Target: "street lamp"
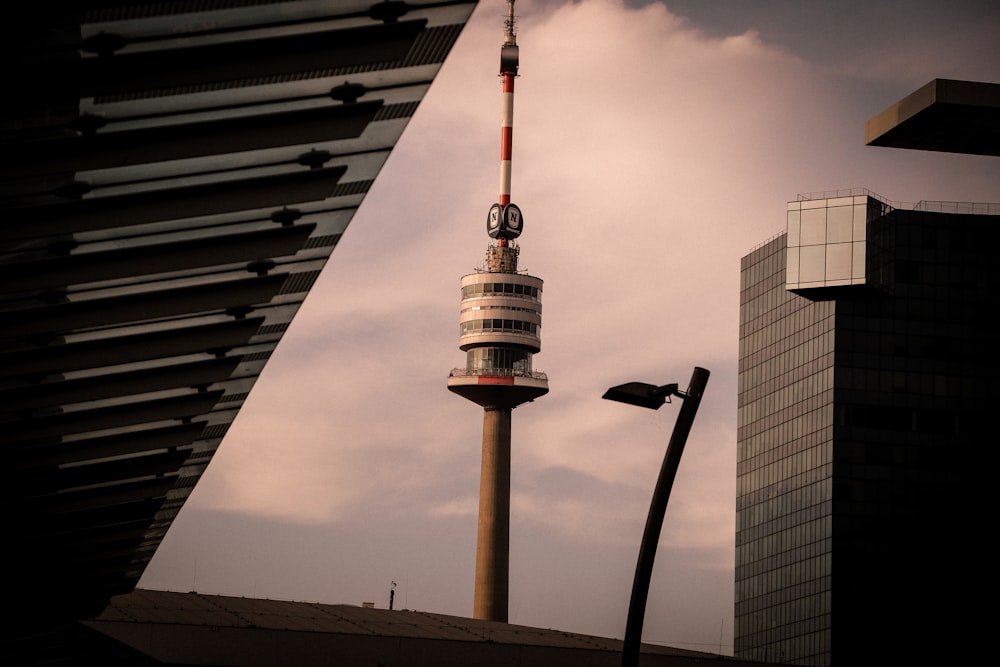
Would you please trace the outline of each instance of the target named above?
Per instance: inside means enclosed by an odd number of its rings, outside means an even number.
[[[638,382],[631,382],[610,388],[602,397],[602,398],[653,409],[658,409],[662,404],[671,402],[670,396],[678,393],[678,384],[675,383],[661,386]]]
[[[710,374],[706,369],[695,367],[687,391],[679,392],[677,383],[659,386],[640,382],[632,382],[610,388],[602,398],[658,410],[674,394],[683,400],[662,464],[653,494],[637,561],[625,632],[622,661],[622,667],[636,667],[638,663],[643,623],[655,554],[670,493],[684,447]]]

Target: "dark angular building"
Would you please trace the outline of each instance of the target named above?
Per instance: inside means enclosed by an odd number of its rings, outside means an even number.
[[[0,448],[5,476],[0,502],[4,516],[5,604],[11,611],[0,630],[0,664],[112,664],[90,653],[78,622],[101,612],[113,596],[131,592],[196,485],[430,86],[476,5],[474,0],[435,2],[232,0],[149,2],[43,0],[7,3],[0,52],[7,67],[0,123]]]
[[[927,662],[978,658],[986,649],[986,621],[977,602],[993,567],[987,561],[989,491],[985,453],[998,438],[988,425],[1000,397],[995,328],[991,323],[1000,300],[993,262],[1000,233],[1000,205],[926,201],[911,207],[892,205],[864,189],[798,198],[787,206],[787,230],[742,258],[741,272],[735,620],[736,657],[808,665]],[[866,145],[1000,157],[1000,84],[936,79],[867,121]]]
[[[986,566],[987,488],[985,454],[997,438],[988,425],[998,398],[996,331],[991,322],[998,303],[994,260],[1000,236],[1000,206],[923,202],[911,210],[893,207],[865,190],[788,203],[788,230],[743,257],[741,271],[735,626],[735,654],[745,659],[813,665],[891,663],[915,657],[973,655],[985,634],[973,602],[991,569]]]

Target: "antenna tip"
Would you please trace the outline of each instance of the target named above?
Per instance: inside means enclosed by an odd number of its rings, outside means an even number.
[[[514,5],[514,0],[508,0],[507,15],[505,22],[505,44],[516,44]]]

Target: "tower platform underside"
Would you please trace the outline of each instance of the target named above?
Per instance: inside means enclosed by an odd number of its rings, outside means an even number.
[[[453,371],[453,373],[448,379],[448,389],[453,392],[483,407],[513,408],[536,399],[548,393],[548,380],[540,372],[534,376],[502,375],[496,376],[461,374],[463,370]]]

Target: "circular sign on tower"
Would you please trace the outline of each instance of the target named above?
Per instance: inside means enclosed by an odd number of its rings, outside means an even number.
[[[487,227],[488,235],[492,238],[514,239],[520,235],[523,229],[523,215],[519,207],[514,204],[503,205],[496,203],[490,208],[487,219]]]
[[[519,235],[521,232],[523,221],[522,214],[518,206],[514,204],[508,204],[503,211],[505,226],[510,234]]]
[[[503,218],[503,208],[499,203],[495,203],[490,208],[487,219],[487,228],[489,236],[493,238],[497,238],[500,231]]]

